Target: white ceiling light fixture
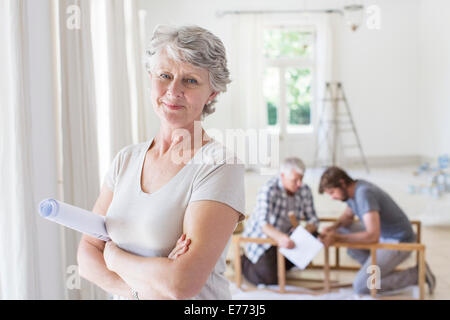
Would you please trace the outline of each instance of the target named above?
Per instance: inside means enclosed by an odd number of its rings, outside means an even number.
[[[352,31],[356,31],[363,22],[364,16],[364,6],[359,4],[351,4],[353,5],[348,5],[344,6],[343,11],[344,9],[344,18],[347,24],[351,27]]]

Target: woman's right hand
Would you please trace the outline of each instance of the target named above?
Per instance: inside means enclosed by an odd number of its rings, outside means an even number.
[[[180,256],[188,251],[191,241],[190,239],[186,239],[186,235],[184,233],[178,240],[175,247],[168,256],[168,258],[174,260]]]

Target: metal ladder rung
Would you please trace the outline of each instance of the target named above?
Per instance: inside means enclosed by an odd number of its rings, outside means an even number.
[[[368,173],[369,169],[366,158],[363,152],[360,140],[352,116],[341,82],[325,82],[326,86],[323,99],[320,100],[329,103],[324,104],[324,108],[332,107],[334,112],[330,114],[333,119],[329,118],[328,114],[322,115],[317,132],[320,133],[325,127],[326,141],[321,142],[319,138],[319,133],[317,136],[317,142],[314,160],[314,164],[322,163],[318,157],[322,148],[328,148],[331,154],[332,165],[335,165],[337,150],[337,145],[335,142],[330,148],[328,133],[334,128],[333,140],[338,139],[340,133],[353,133],[356,139],[356,144],[343,145],[342,148],[349,149],[357,148],[360,152],[361,159]],[[339,109],[341,103],[343,102],[344,111]]]

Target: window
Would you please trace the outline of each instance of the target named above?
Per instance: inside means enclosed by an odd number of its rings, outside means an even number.
[[[265,28],[263,37],[264,55],[264,66],[263,92],[267,110],[267,126],[290,132],[296,132],[312,125],[311,112],[314,100],[313,86],[315,63],[315,30],[311,27],[284,27],[276,26]]]

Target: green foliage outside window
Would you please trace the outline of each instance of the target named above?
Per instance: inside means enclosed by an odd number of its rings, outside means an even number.
[[[288,57],[292,58],[301,57],[307,57],[309,58],[313,56],[313,47],[311,45],[313,34],[310,32],[304,32],[286,29],[266,29],[264,33],[264,54],[266,58],[271,58]]]
[[[312,70],[309,68],[287,68],[285,74],[286,94],[287,120],[289,125],[308,125],[311,123],[312,81]],[[284,29],[266,29],[264,33],[264,56],[269,59],[286,58],[312,58],[313,54],[313,33],[303,31]],[[264,92],[268,115],[268,125],[277,125],[278,120],[279,94],[279,81],[274,78],[278,78],[278,68],[271,67],[266,69],[264,83]]]
[[[286,71],[287,100],[287,104],[289,115],[289,125],[307,125],[311,123],[310,108],[312,98],[311,85],[311,69],[303,69],[291,68]]]

